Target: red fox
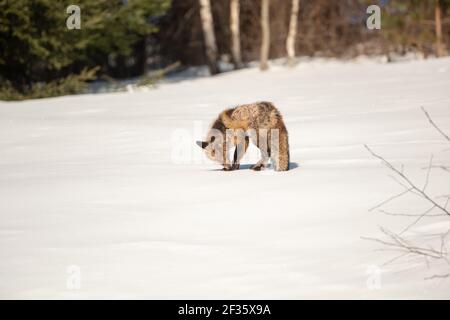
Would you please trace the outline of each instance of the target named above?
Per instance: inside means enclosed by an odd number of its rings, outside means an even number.
[[[239,169],[240,165],[239,163],[247,149],[250,140],[260,149],[262,158],[250,168],[257,171],[267,168],[269,158],[271,159],[275,171],[288,171],[290,158],[289,153],[288,133],[281,114],[271,102],[256,102],[258,103],[247,104],[224,110],[213,123],[208,133],[205,141],[198,141],[196,142],[205,152],[208,158],[221,164],[226,171]],[[229,150],[236,145],[232,164],[229,159]]]

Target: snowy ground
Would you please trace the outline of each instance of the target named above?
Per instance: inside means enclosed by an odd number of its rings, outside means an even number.
[[[423,280],[430,275],[448,272],[448,264],[432,262],[428,269],[424,260],[409,258],[383,266],[395,253],[377,250],[383,247],[360,237],[382,237],[378,225],[397,231],[411,222],[410,218],[388,216],[368,209],[402,190],[384,167],[363,148],[364,143],[396,164],[403,163],[405,171],[419,184],[423,183],[429,158],[433,153],[435,163],[450,162],[448,146],[427,121],[419,107],[424,105],[443,130],[450,133],[450,59],[381,64],[367,61],[305,63],[292,70],[277,66],[264,74],[252,68],[213,77],[162,85],[149,92],[82,95],[14,103],[0,102],[0,298],[289,298],[450,298],[450,280]],[[194,141],[205,134],[208,125],[223,108],[259,100],[272,100],[284,115],[290,135],[291,159],[295,168],[289,172],[217,171],[218,167],[204,159]],[[449,192],[449,175],[433,169],[430,179],[430,189],[435,196]],[[424,206],[419,199],[400,199],[390,208],[401,212],[420,213]],[[173,139],[183,132],[191,153],[189,163],[179,163],[174,150],[179,143]],[[447,217],[425,219],[414,231],[450,229]],[[81,280],[81,289],[72,290],[66,285]],[[254,163],[254,150],[245,161]]]

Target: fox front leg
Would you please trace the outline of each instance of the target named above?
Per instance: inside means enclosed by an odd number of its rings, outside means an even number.
[[[244,140],[243,138],[239,143],[237,143],[234,153],[232,169],[234,170],[238,170],[240,167],[240,161],[243,157],[246,152],[249,145],[249,137],[247,136],[246,135]]]
[[[224,142],[222,151],[223,161],[223,171],[232,171],[233,169],[233,165],[231,165],[231,162],[229,158],[229,152],[227,143],[225,143]]]
[[[240,166],[238,158],[238,152],[237,148],[238,150],[237,146],[234,152],[232,168],[232,170],[239,170]]]

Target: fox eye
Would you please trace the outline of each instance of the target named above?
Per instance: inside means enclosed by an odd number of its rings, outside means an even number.
[[[215,136],[212,136],[210,142],[211,143],[215,141]]]

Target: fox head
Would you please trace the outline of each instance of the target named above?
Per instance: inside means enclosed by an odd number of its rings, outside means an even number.
[[[196,144],[203,149],[207,157],[211,160],[219,163],[223,166],[225,161],[224,156],[224,146],[223,139],[220,139],[222,138],[215,136],[217,135],[208,134],[206,141],[196,141]]]
[[[226,168],[231,167],[227,156],[228,147],[227,143],[228,139],[228,131],[230,127],[225,124],[224,115],[227,111],[229,114],[229,109],[220,114],[218,118],[214,121],[207,135],[206,141],[196,141],[196,144],[202,148],[205,152],[206,156],[211,160],[217,162]]]

